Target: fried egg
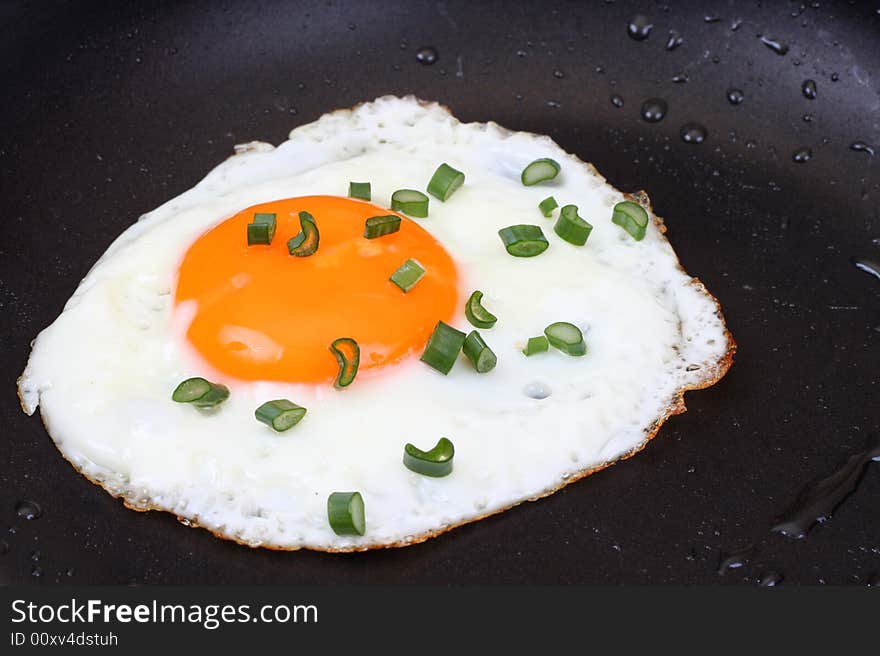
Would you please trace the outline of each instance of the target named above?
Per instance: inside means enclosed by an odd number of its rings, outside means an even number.
[[[279,147],[259,142],[245,144],[191,189],[140,218],[114,242],[86,276],[55,321],[38,335],[18,387],[24,411],[39,412],[59,451],[78,471],[135,510],[167,510],[186,523],[249,546],[344,551],[407,545],[544,495],[641,450],[670,415],[684,411],[683,393],[715,383],[730,366],[735,348],[716,301],[699,281],[684,272],[644,194],[630,196],[613,189],[597,171],[544,136],[509,131],[493,123],[459,123],[445,107],[411,98],[384,97],[295,128]],[[479,374],[462,353],[445,376],[420,359],[439,322],[469,334],[465,305],[475,290],[498,322],[477,332],[497,358],[497,366]],[[465,183],[444,201],[429,195],[428,216],[420,219],[391,209],[395,190],[424,190],[442,162],[465,174]],[[538,205],[551,194],[562,205],[573,204],[593,228],[583,246],[560,239]],[[525,344],[555,322],[568,322],[582,333],[587,353],[576,357],[554,348],[526,357]],[[429,477],[404,465],[405,444],[428,452],[443,437],[454,445],[451,473]],[[358,492],[364,508],[364,533],[335,531],[328,518],[328,499],[338,492]],[[195,376],[228,388],[228,398],[208,412],[171,399],[177,385]],[[539,226],[549,245],[535,257],[512,257],[498,233],[511,225]],[[254,418],[258,406],[282,398],[308,410],[295,426],[280,433]],[[360,364],[352,385],[334,386],[339,364],[329,345],[344,336],[360,345]],[[611,219],[615,205],[628,199],[643,206],[652,219],[640,241]],[[311,214],[321,234],[318,249],[308,257],[292,257],[287,242],[301,232],[300,212]],[[275,214],[277,228],[270,244],[247,244],[247,226],[257,214]],[[536,159],[553,159],[560,167],[554,179],[527,186],[520,180],[523,169]],[[371,240],[364,237],[365,220],[374,216],[399,216],[400,230]],[[406,260],[415,260],[426,273],[407,292],[388,279]],[[371,182],[370,201],[347,197],[351,181]]]

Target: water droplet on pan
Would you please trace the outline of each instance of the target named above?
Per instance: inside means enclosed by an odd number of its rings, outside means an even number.
[[[802,87],[802,92],[805,97],[813,101],[817,96],[817,88],[815,80],[808,79],[803,82]]]
[[[553,73],[554,77],[558,79],[561,79],[565,77],[565,76],[564,72],[558,69],[555,69]]]
[[[760,39],[763,44],[772,50],[778,55],[783,56],[787,54],[789,50],[789,46],[782,40],[763,36]]]
[[[812,149],[808,147],[803,147],[794,151],[792,155],[792,160],[796,163],[803,163],[807,162],[811,160],[813,155]]]
[[[22,500],[16,504],[15,511],[18,517],[28,520],[35,520],[42,516],[42,510],[36,502],[29,500]]]
[[[665,50],[672,51],[679,47],[683,42],[683,37],[675,30],[670,30],[665,46]]]
[[[783,581],[783,577],[780,573],[773,571],[768,571],[760,576],[757,584],[761,587],[774,587],[778,585]]]
[[[716,16],[715,16],[708,15],[704,16],[704,22],[707,23],[716,23],[720,21],[720,17]]]
[[[433,65],[438,59],[438,52],[432,47],[422,47],[416,53],[416,58],[418,62],[424,65]]]
[[[729,102],[734,105],[738,105],[742,103],[744,99],[744,94],[742,90],[735,88],[731,88],[727,90],[726,96]]]
[[[624,105],[624,100],[622,96],[615,94],[610,97],[610,99],[613,106],[621,109]]]
[[[876,277],[880,280],[880,262],[866,258],[857,258],[855,257],[850,260],[858,269]]]
[[[627,32],[632,39],[639,41],[645,40],[649,35],[653,28],[653,25],[648,17],[642,14],[637,14],[631,18],[627,26]]]
[[[668,110],[668,105],[665,100],[658,98],[651,98],[644,102],[641,109],[641,116],[646,122],[653,123],[661,121],[665,116]]]
[[[699,144],[704,142],[707,136],[707,131],[705,127],[697,123],[688,123],[681,127],[680,134],[682,139],[685,143],[694,144]]]
[[[803,121],[808,123],[812,122],[813,118],[812,114],[807,113],[803,115],[802,119]]]
[[[852,143],[850,147],[852,151],[860,152],[864,152],[868,153],[872,158],[875,154],[875,151],[873,147],[866,143],[861,141],[857,141]]]
[[[771,530],[796,539],[805,538],[807,534],[816,523],[822,523],[828,519],[834,511],[856,488],[867,466],[872,460],[880,459],[880,436],[873,435],[865,449],[851,456],[837,470],[825,477],[808,483],[798,494],[794,502],[782,515],[779,521]]]
[[[835,72],[830,76],[831,81],[833,82],[837,82],[839,79],[839,74]]]
[[[674,76],[671,80],[673,83],[680,84],[687,83],[689,78],[686,73],[681,73]]]
[[[719,562],[717,572],[720,576],[732,569],[736,569],[741,567],[747,563],[754,550],[754,545],[748,545],[748,546],[730,553],[722,553]]]

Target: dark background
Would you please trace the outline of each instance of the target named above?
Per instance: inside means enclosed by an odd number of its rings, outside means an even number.
[[[880,568],[880,465],[870,464],[860,486],[827,523],[799,542],[768,531],[777,516],[811,478],[831,472],[878,430],[877,375],[880,352],[880,282],[852,266],[851,256],[880,258],[880,157],[849,149],[854,140],[880,147],[880,3],[768,2],[477,3],[453,2],[5,2],[0,9],[0,68],[4,100],[0,108],[0,315],[2,319],[2,460],[0,474],[0,581],[44,583],[595,583],[754,584],[769,571],[782,575],[784,584],[867,584]],[[243,141],[283,142],[289,130],[328,111],[391,93],[441,101],[465,122],[493,120],[509,128],[549,134],[564,148],[593,163],[618,189],[647,189],[684,266],[719,298],[740,348],[734,368],[717,386],[687,395],[688,413],[672,419],[641,454],[543,499],[406,549],[349,555],[251,550],[180,525],[170,514],[132,512],[80,476],[60,457],[38,419],[18,410],[14,381],[26,364],[30,340],[55,318],[83,275],[117,235],[140,215],[192,186]],[[756,549],[745,566],[718,575],[719,555],[752,544]],[[640,120],[641,103],[656,95],[669,102],[667,117],[653,125]],[[636,12],[650,17],[655,29],[644,42],[627,37],[627,21]],[[709,137],[700,145],[683,143],[679,128],[693,120],[705,125]],[[14,508],[23,499],[38,501],[43,516],[28,522]],[[791,49],[782,57],[766,47],[757,35],[785,40]],[[415,53],[428,45],[440,54],[434,65],[419,64]],[[805,79],[815,80],[819,94],[811,101],[800,92]],[[812,148],[812,160],[795,164],[791,154],[802,146]],[[729,87],[741,88],[746,98],[736,107],[725,98]],[[684,38],[673,52],[663,48],[672,28]],[[612,93],[625,99],[622,109],[610,103]]]

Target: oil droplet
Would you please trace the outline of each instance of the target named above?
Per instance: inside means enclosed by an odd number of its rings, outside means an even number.
[[[726,95],[729,102],[734,105],[738,105],[742,103],[744,99],[744,95],[743,91],[737,88],[729,88]]]
[[[35,562],[40,560],[42,555],[40,551],[38,550],[33,550],[30,555],[30,559]]]
[[[831,81],[833,82],[837,82],[839,79],[839,74],[835,72],[830,76]]]
[[[670,30],[665,46],[665,50],[672,51],[679,47],[683,42],[683,37],[675,30]]]
[[[715,23],[721,21],[720,17],[716,16],[713,16],[707,15],[705,16],[704,17],[704,22],[707,23]]]
[[[546,105],[552,108],[557,109],[561,107],[561,102],[560,102],[556,100],[548,100],[547,102],[546,100]]]
[[[641,109],[641,116],[646,122],[653,123],[661,121],[665,116],[668,110],[668,104],[663,99],[655,98],[651,98],[644,102]]]
[[[555,70],[554,70],[553,74],[555,78],[560,79],[564,78],[565,76],[564,72],[558,69],[557,69]]]
[[[852,151],[860,152],[864,152],[868,153],[872,158],[875,154],[875,151],[873,147],[866,143],[861,141],[857,141],[852,143],[850,147]]]
[[[642,14],[637,14],[630,19],[627,28],[627,32],[632,39],[639,41],[643,41],[648,37],[653,28],[653,25],[648,17]]]
[[[681,127],[680,134],[682,139],[685,143],[694,144],[699,144],[704,142],[707,136],[707,131],[705,127],[697,123],[688,123]]]
[[[774,587],[778,585],[783,581],[783,577],[780,573],[773,571],[768,571],[760,576],[758,583],[760,587]]]
[[[687,83],[689,78],[686,73],[681,73],[674,76],[671,80],[673,83],[680,84]]]
[[[438,59],[438,52],[432,47],[421,47],[416,53],[416,58],[418,62],[424,65],[433,65]]]
[[[803,121],[808,123],[812,122],[813,118],[812,114],[807,113],[803,115],[802,119]]]
[[[40,577],[44,574],[42,567],[36,564],[34,564],[31,569],[31,575],[34,577]]]
[[[808,79],[803,82],[802,87],[802,92],[805,97],[813,101],[817,96],[817,89],[815,80]]]
[[[732,23],[730,27],[731,32],[732,31],[736,31],[740,28],[743,23],[743,19],[739,18],[736,18]]]
[[[782,40],[763,36],[760,39],[762,43],[772,50],[778,55],[783,56],[787,54],[789,50],[789,46]]]
[[[852,258],[851,261],[858,269],[876,277],[880,280],[880,262],[865,258]]]
[[[798,148],[792,155],[792,160],[797,163],[804,163],[810,160],[813,155],[812,150],[808,147]]]
[[[42,514],[42,510],[36,502],[29,500],[22,500],[16,504],[15,511],[18,517],[28,520],[34,520],[40,518]]]
[[[527,56],[527,52],[522,49],[520,49],[516,51],[517,58],[518,57],[523,58]]]
[[[621,109],[624,105],[624,98],[619,95],[613,94],[610,99],[613,106]]]

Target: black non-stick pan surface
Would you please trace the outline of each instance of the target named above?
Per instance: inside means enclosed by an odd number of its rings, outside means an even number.
[[[809,481],[831,475],[878,430],[878,363],[880,359],[880,280],[854,266],[851,257],[880,260],[880,4],[872,3],[704,2],[479,3],[449,2],[5,2],[0,9],[3,102],[0,106],[0,310],[2,314],[2,471],[0,475],[0,573],[4,582],[65,583],[446,583],[815,584],[876,584],[880,558],[880,463],[868,463],[860,483],[828,520],[797,541],[770,529]],[[687,271],[701,278],[720,301],[740,349],[731,372],[713,388],[687,395],[688,413],[671,419],[642,453],[552,495],[408,548],[349,555],[251,550],[184,526],[165,513],[134,513],[77,474],[58,452],[37,417],[27,418],[19,409],[14,382],[25,366],[31,340],[58,315],[75,286],[114,238],[141,215],[194,185],[242,141],[282,142],[291,128],[384,93],[441,101],[464,121],[495,121],[509,128],[548,134],[625,191],[647,190]],[[655,96],[669,106],[659,123],[642,120],[642,104]],[[628,22],[639,13],[654,27],[643,41],[628,36]],[[703,143],[685,143],[680,130],[691,122],[706,128]],[[719,573],[722,558],[751,546],[732,566]],[[815,81],[815,98],[801,90],[806,79]],[[40,516],[31,515],[21,501],[37,502]],[[729,89],[742,91],[739,105],[728,100]]]

